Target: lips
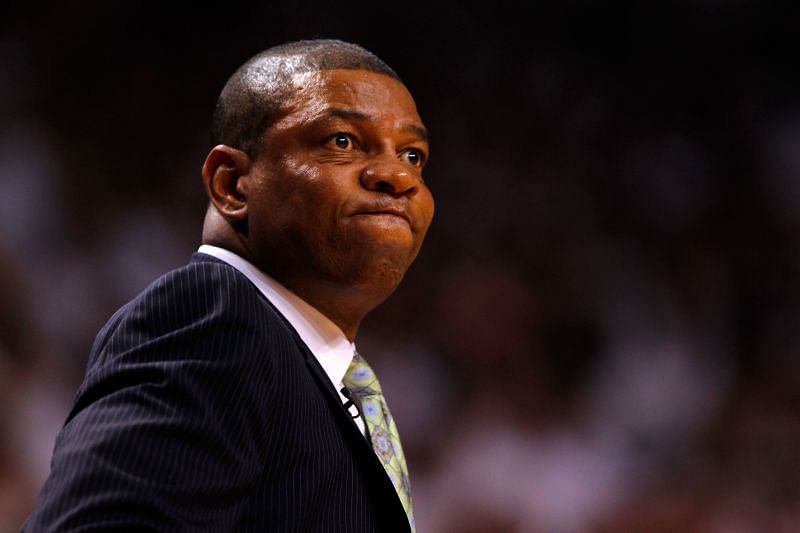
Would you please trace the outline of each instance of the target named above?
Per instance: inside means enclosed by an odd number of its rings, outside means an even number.
[[[359,210],[352,215],[355,216],[389,216],[398,217],[406,221],[411,226],[411,221],[406,209],[400,206],[394,205],[389,205],[387,206],[372,206]]]

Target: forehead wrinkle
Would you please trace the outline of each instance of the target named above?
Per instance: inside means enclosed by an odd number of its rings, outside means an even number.
[[[344,108],[333,107],[324,111],[317,117],[313,120],[324,120],[331,117],[362,122],[376,123],[377,121],[374,117],[362,112]],[[402,131],[413,134],[428,143],[429,137],[427,129],[420,125],[412,124],[401,127]]]
[[[427,143],[429,140],[429,135],[427,129],[423,126],[411,125],[404,128],[404,130],[408,131],[418,136]]]
[[[323,116],[324,117],[331,116],[329,117],[340,118],[346,120],[367,121],[371,121],[370,116],[362,112],[344,108],[334,107],[327,109]]]

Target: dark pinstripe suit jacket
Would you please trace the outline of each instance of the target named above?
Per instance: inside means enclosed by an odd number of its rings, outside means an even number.
[[[40,494],[35,511],[22,528],[26,531],[79,531],[117,529],[171,531],[295,531],[388,532],[409,530],[405,513],[382,466],[344,408],[323,370],[293,329],[244,275],[225,263],[204,254],[195,254],[190,264],[159,279],[112,317],[94,342],[85,378],[72,410],[56,442],[51,473]]]

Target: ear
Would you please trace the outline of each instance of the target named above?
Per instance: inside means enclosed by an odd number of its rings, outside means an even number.
[[[244,193],[246,186],[241,182],[246,180],[250,171],[251,161],[248,155],[244,152],[226,145],[216,145],[209,153],[202,167],[203,182],[208,196],[211,202],[222,216],[232,222],[244,221],[247,215],[247,199]]]

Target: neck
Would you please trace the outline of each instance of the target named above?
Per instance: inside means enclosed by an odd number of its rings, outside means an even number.
[[[318,280],[298,279],[264,271],[270,276],[324,315],[340,328],[350,342],[354,341],[363,318],[390,295],[385,293],[378,294],[363,287],[353,286],[348,285],[343,287],[333,283],[322,282]]]
[[[282,266],[279,257],[262,257],[253,250],[247,238],[227,224],[216,211],[210,209],[207,215],[202,238],[202,243],[224,248],[238,255],[291,291],[328,318],[341,329],[350,342],[354,341],[363,318],[373,309],[385,300],[396,288],[395,280],[388,282],[384,279],[373,283],[363,282],[326,280],[314,276],[310,273],[298,271],[296,267],[290,268]]]

